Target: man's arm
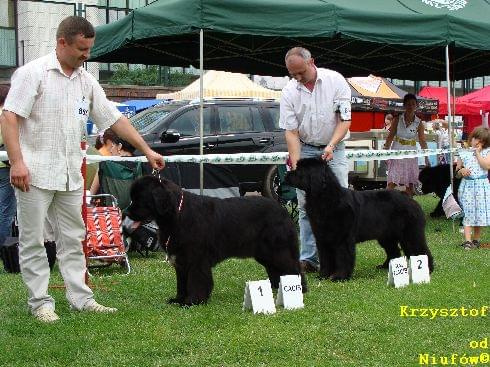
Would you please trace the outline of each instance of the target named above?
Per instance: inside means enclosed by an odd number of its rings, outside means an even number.
[[[9,159],[11,167],[10,170],[10,176],[11,184],[25,192],[29,191],[30,179],[30,175],[26,165],[24,163],[19,141],[19,125],[18,116],[14,113],[6,110],[5,109],[0,117],[0,122],[2,135]]]
[[[347,133],[351,124],[351,120],[345,121],[338,121],[331,139],[327,146],[324,148],[324,152],[322,156],[323,159],[328,161],[333,159],[333,152],[336,146],[340,143]]]
[[[163,169],[165,165],[164,160],[162,156],[151,149],[141,136],[131,124],[129,120],[124,116],[120,117],[111,127],[117,135],[130,143],[136,148],[142,152],[147,158],[152,168],[159,169]]]
[[[293,130],[285,130],[285,137],[287,145],[292,168],[293,170],[296,169],[296,164],[300,158],[301,150],[301,145],[299,135],[299,133],[297,129]]]

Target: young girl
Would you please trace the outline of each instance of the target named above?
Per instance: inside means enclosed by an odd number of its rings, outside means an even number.
[[[461,246],[465,249],[472,249],[480,246],[481,227],[490,225],[490,184],[488,178],[488,171],[490,168],[490,129],[483,127],[476,127],[470,135],[468,141],[472,149],[460,153],[456,169],[456,175],[463,178],[458,193],[460,203],[464,212],[463,224],[465,241]]]

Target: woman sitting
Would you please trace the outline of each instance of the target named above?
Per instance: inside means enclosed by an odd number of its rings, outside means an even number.
[[[148,174],[148,170],[144,168],[142,162],[126,161],[103,161],[99,163],[99,168],[91,186],[90,191],[91,195],[102,194],[110,194],[116,197],[119,207],[123,210],[129,206],[130,202],[129,190],[132,183],[135,179],[143,175],[143,171]],[[129,157],[133,156],[135,149],[131,144],[114,134],[112,143],[108,150],[112,156]]]

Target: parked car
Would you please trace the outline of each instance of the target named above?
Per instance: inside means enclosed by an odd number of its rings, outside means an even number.
[[[287,151],[284,132],[279,126],[279,103],[271,100],[242,99],[238,100],[222,99],[205,100],[203,115],[204,127],[203,144],[204,154],[221,154]],[[200,143],[199,108],[199,102],[191,102],[185,105],[172,103],[147,109],[141,113],[134,116],[130,119],[133,125],[140,133],[152,149],[164,155],[198,155]],[[275,165],[253,164],[238,165],[234,164],[228,166],[238,180],[241,194],[252,191],[261,192],[264,196],[276,198],[277,172]]]

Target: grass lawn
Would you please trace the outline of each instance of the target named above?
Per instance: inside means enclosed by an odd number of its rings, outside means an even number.
[[[419,354],[428,354],[430,363],[455,354],[457,366],[467,361],[458,359],[490,352],[489,348],[475,347],[475,343],[490,337],[489,316],[461,316],[461,307],[481,310],[482,306],[490,306],[490,249],[465,251],[459,246],[463,236],[453,229],[449,220],[429,218],[426,230],[428,242],[435,259],[435,268],[430,284],[413,285],[400,289],[386,287],[387,272],[375,269],[384,259],[383,250],[373,242],[358,245],[356,269],[352,281],[340,283],[319,280],[313,275],[308,276],[310,292],[305,295],[305,309],[291,311],[280,309],[273,315],[256,315],[241,310],[245,281],[266,278],[264,269],[252,260],[228,260],[214,268],[215,286],[209,304],[186,309],[166,304],[166,300],[175,295],[175,273],[159,252],[148,259],[132,254],[131,260],[133,271],[129,276],[106,275],[93,278],[97,300],[103,304],[118,307],[120,311],[112,315],[88,314],[70,311],[62,289],[54,288],[49,291],[57,302],[57,311],[61,318],[59,322],[49,325],[41,324],[28,314],[26,306],[27,293],[19,275],[8,274],[0,270],[0,366],[295,366],[419,366]],[[458,308],[458,317],[401,317],[401,306],[412,308]],[[433,196],[417,197],[427,214],[435,205],[437,200]],[[55,285],[63,284],[57,267],[50,283]],[[486,228],[482,242],[490,242],[490,234]]]

